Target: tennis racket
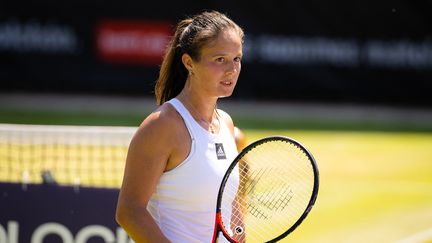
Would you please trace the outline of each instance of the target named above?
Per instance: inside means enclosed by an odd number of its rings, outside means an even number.
[[[220,232],[229,242],[275,242],[285,237],[300,225],[311,209],[315,202],[317,196],[319,184],[319,175],[316,163],[310,152],[298,142],[288,137],[274,136],[261,139],[249,145],[237,156],[228,169],[222,181],[218,194],[213,242],[217,242]]]

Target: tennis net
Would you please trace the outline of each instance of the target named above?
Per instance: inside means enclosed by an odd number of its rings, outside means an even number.
[[[102,187],[119,187],[121,184],[128,146],[134,132],[137,128],[131,127],[72,126],[32,125],[0,124],[0,181],[26,183],[40,183],[44,182],[42,175],[49,175],[56,183],[66,185],[78,185]]]

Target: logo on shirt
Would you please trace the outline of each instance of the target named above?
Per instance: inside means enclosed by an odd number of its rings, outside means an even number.
[[[223,145],[222,143],[215,143],[216,151],[217,158],[218,160],[225,159],[226,159],[226,155],[224,150]]]

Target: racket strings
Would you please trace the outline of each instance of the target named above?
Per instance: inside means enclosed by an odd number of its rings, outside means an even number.
[[[221,210],[223,224],[233,238],[240,237],[245,234],[248,240],[255,241],[268,241],[280,235],[293,225],[304,211],[313,191],[313,172],[309,157],[299,146],[283,141],[269,142],[253,148],[244,155],[227,179],[222,196]],[[238,233],[238,226],[242,229]]]

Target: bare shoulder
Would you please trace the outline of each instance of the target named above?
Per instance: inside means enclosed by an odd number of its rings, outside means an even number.
[[[156,110],[146,117],[137,130],[131,142],[142,146],[144,145],[149,146],[154,149],[157,148],[164,148],[168,150],[171,148],[172,143],[170,140],[172,135],[177,133],[176,129],[180,126],[176,126],[177,122],[182,122],[180,115],[176,111],[171,105],[167,104],[163,104]]]
[[[178,126],[175,126],[176,122],[180,119],[174,109],[169,105],[163,105],[146,117],[135,133],[130,143],[127,155],[123,182],[120,197],[123,204],[130,205],[146,205],[152,194],[163,172],[169,168],[169,160],[176,148],[172,138],[172,132],[175,132]]]
[[[164,128],[164,126],[169,125],[167,126],[172,125],[173,122],[178,122],[181,118],[176,110],[170,105],[166,103],[162,105],[148,116],[145,119],[140,126],[140,127],[153,126],[160,126]]]

